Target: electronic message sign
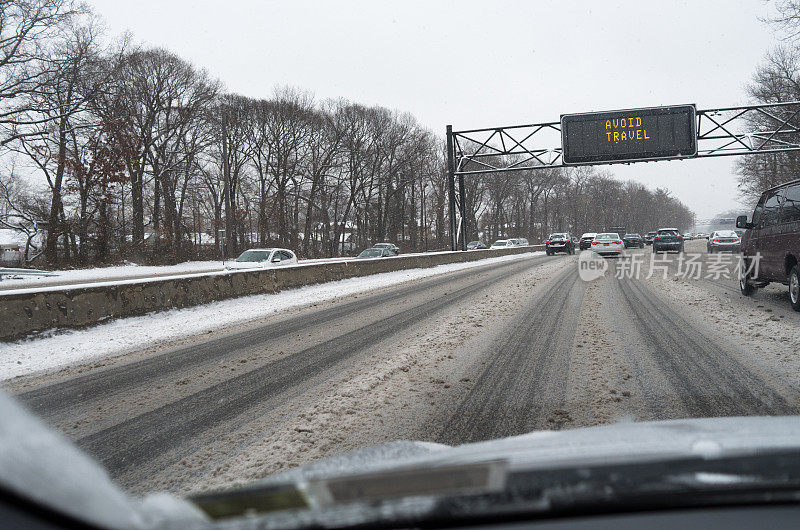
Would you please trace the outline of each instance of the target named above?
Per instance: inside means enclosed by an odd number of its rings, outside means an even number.
[[[561,124],[563,164],[588,164],[692,157],[697,154],[696,119],[695,105],[681,105],[616,111],[561,115]]]

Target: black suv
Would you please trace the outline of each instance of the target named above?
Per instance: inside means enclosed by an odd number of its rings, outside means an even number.
[[[564,252],[568,254],[574,254],[575,251],[573,238],[567,233],[552,233],[546,241],[546,255],[552,255],[558,252]]]
[[[630,234],[624,234],[622,238],[625,248],[644,248],[644,241],[641,235],[636,233]]]
[[[658,230],[658,232],[654,238],[653,243],[653,253],[673,250],[680,252],[684,252],[684,241],[679,230],[676,228],[663,228]]]

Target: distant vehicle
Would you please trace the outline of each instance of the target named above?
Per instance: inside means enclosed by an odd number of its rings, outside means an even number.
[[[640,234],[636,233],[629,234],[625,234],[622,238],[625,248],[644,248],[644,240]]]
[[[709,254],[722,251],[739,252],[741,248],[741,239],[735,231],[731,230],[720,230],[718,231],[714,231],[707,242],[707,250]]]
[[[515,238],[511,238],[507,240],[509,242],[509,246],[520,246],[519,243],[519,239]]]
[[[646,234],[644,238],[644,241],[646,245],[652,245],[655,237],[657,235],[657,231],[651,231]]]
[[[607,255],[622,255],[625,249],[625,245],[617,232],[611,233],[599,233],[594,239],[591,244],[592,251],[604,256]]]
[[[789,297],[792,308],[796,311],[800,311],[800,269],[798,265],[800,258],[800,180],[795,180],[766,190],[759,199],[752,215],[752,221],[748,222],[747,216],[738,216],[735,227],[747,229],[741,243],[744,265],[741,269],[740,288],[743,294],[750,295],[758,288],[770,282],[777,282],[789,285]],[[755,256],[760,256],[756,276],[753,261]]]
[[[393,257],[397,255],[388,248],[376,248],[374,247],[363,250],[357,257],[357,259],[369,259],[387,257]]]
[[[518,240],[520,246],[528,246],[529,244],[529,243],[528,239],[524,238],[520,238],[516,239]]]
[[[395,255],[399,255],[400,251],[399,247],[392,243],[384,242],[382,243],[378,243],[374,244],[372,248],[383,248],[390,249],[393,253]]]
[[[663,228],[658,230],[658,232],[653,241],[653,253],[664,252],[672,250],[680,252],[684,252],[684,242],[682,236],[677,228]]]
[[[234,260],[226,263],[225,268],[229,270],[266,268],[298,264],[297,257],[293,252],[287,249],[273,248],[256,248],[246,250]]]
[[[490,247],[490,249],[499,249],[506,248],[514,246],[509,240],[501,239],[503,240],[498,240],[493,243]]]
[[[467,244],[467,250],[471,250],[486,249],[488,248],[483,242],[479,241],[472,241]]]
[[[584,233],[579,240],[579,250],[586,250],[591,248],[591,244],[592,240],[596,237],[597,233]]]
[[[705,233],[697,233],[695,239],[707,239],[709,238],[709,234]]]
[[[559,252],[564,252],[568,254],[574,254],[575,249],[573,240],[569,233],[552,233],[546,241],[546,255],[552,255]]]
[[[689,233],[686,233],[682,235],[684,241],[689,240],[693,240],[694,238],[693,234]]]

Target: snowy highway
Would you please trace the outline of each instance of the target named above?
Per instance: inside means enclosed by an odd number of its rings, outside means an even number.
[[[96,363],[30,374],[4,382],[24,404],[98,458],[121,484],[136,493],[160,488],[185,493],[243,483],[328,455],[398,439],[457,444],[542,430],[569,428],[622,421],[717,416],[797,414],[800,406],[800,362],[796,329],[798,315],[789,308],[779,289],[766,288],[751,299],[739,295],[735,279],[680,279],[673,264],[666,277],[635,278],[617,274],[625,259],[611,259],[604,277],[588,283],[579,277],[576,256],[536,256],[488,263],[285,309],[246,323],[185,337],[168,347],[131,352]],[[704,252],[704,241],[687,242],[687,252]],[[649,248],[629,252],[642,255],[645,274],[650,253]]]

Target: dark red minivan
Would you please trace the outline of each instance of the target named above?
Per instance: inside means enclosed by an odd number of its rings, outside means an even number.
[[[741,268],[740,283],[741,292],[746,295],[751,295],[757,288],[772,282],[778,282],[788,285],[791,304],[796,311],[800,311],[800,271],[797,266],[800,255],[800,180],[794,180],[769,189],[762,194],[752,214],[752,219],[748,222],[747,216],[738,216],[736,223],[737,228],[747,228],[742,240],[742,251],[744,263]]]

